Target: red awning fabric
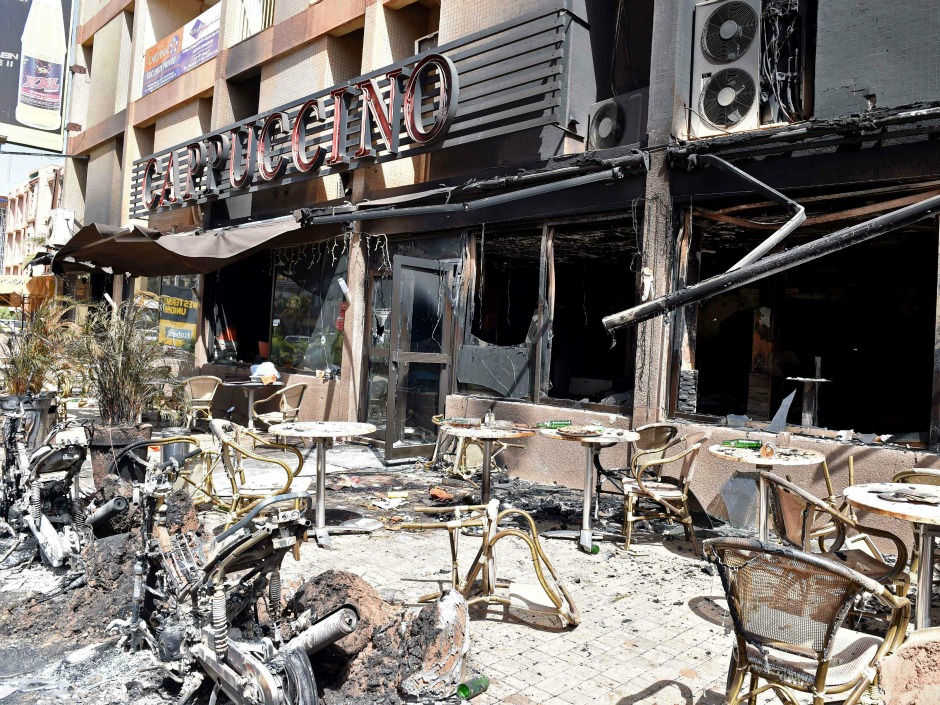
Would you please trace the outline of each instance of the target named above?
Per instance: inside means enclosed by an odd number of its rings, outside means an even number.
[[[168,275],[209,273],[260,250],[271,248],[279,236],[296,230],[300,227],[291,216],[277,218],[209,231],[203,231],[182,235],[164,235],[157,231],[137,226],[122,228],[98,224],[85,225],[55,256],[52,263],[53,272],[60,273],[100,270],[110,273],[138,276],[164,276]]]

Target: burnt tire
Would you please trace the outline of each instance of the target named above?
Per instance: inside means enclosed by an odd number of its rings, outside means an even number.
[[[314,673],[308,656],[302,649],[288,649],[280,655],[283,661],[282,679],[285,705],[318,705],[319,701]]]

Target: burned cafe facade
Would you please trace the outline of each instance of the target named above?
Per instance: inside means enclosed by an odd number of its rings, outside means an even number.
[[[908,47],[885,38],[881,58],[847,37],[860,28],[845,24],[850,2],[736,0],[609,3],[546,0],[529,3],[514,17],[332,86],[297,84],[283,104],[133,160],[124,227],[90,223],[55,257],[60,274],[105,268],[130,292],[138,282],[166,281],[183,318],[159,333],[191,346],[202,373],[245,377],[252,361],[270,359],[289,383],[306,382],[303,418],[369,421],[380,429],[374,440],[389,461],[430,455],[436,436],[435,415],[503,418],[532,423],[556,419],[629,427],[671,419],[718,440],[788,430],[794,445],[824,448],[837,483],[848,484],[844,465],[851,454],[865,481],[886,479],[903,467],[936,465],[940,431],[940,329],[938,265],[940,78],[911,61],[909,79],[892,81],[884,59],[901,64],[907,51],[936,60],[940,47],[925,34],[926,17],[905,19]],[[581,451],[536,438],[505,453],[515,473],[544,482],[581,485]],[[726,471],[702,454],[696,488],[700,503],[721,514]],[[160,228],[185,208],[202,215],[192,226]],[[795,478],[822,495],[821,476]]]

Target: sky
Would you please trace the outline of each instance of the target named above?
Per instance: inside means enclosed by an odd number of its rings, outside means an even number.
[[[47,153],[40,152],[31,148],[10,144],[0,146],[0,195],[6,195],[13,188],[27,179],[30,173],[38,168],[47,164],[57,163],[61,164],[63,160],[61,156],[51,156]],[[15,154],[8,154],[4,152],[33,152],[27,156]]]

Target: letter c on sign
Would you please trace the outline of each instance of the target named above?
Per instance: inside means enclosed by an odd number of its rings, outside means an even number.
[[[288,166],[282,154],[270,155],[276,127],[278,131],[284,132],[289,123],[288,115],[284,112],[275,112],[268,116],[263,124],[258,141],[258,170],[263,180],[268,181],[280,178]]]
[[[318,100],[309,100],[298,110],[292,132],[292,160],[297,170],[301,172],[308,172],[319,168],[324,161],[325,151],[320,145],[316,146],[312,154],[308,155],[306,146],[307,138],[307,122],[309,118],[316,122],[321,120],[321,106]]]
[[[449,58],[439,54],[431,54],[422,59],[414,68],[404,95],[404,113],[406,130],[412,141],[418,145],[427,145],[440,138],[449,128],[455,118],[459,94],[459,81],[456,67]],[[423,100],[422,83],[432,69],[436,69],[439,79],[439,106],[433,123],[429,128],[425,128],[421,113]]]
[[[163,188],[163,179],[160,180],[161,186],[158,192],[153,192],[154,180],[158,178],[157,169],[157,158],[151,158],[147,163],[145,167],[143,177],[142,192],[147,210],[153,210],[161,199]]]

